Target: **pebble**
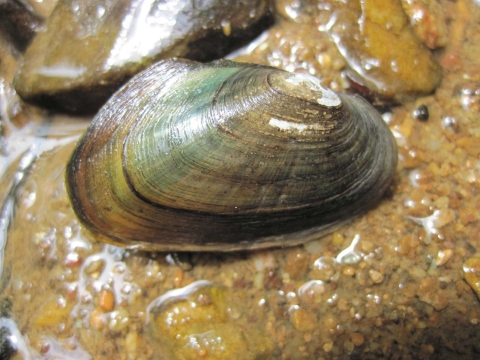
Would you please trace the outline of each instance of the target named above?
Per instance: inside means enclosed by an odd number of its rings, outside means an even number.
[[[429,116],[429,114],[428,107],[425,105],[423,104],[413,111],[413,117],[419,120],[424,121],[428,120]]]
[[[435,261],[436,266],[441,266],[445,264],[452,256],[453,255],[453,251],[450,249],[447,249],[443,250],[439,250],[436,259],[436,263]]]
[[[347,276],[354,276],[356,272],[356,269],[354,267],[350,266],[346,266],[343,270],[343,274]]]
[[[102,310],[98,309],[95,309],[91,312],[90,317],[90,327],[94,329],[102,329],[104,325],[104,314]]]
[[[358,347],[359,346],[363,345],[364,341],[364,337],[361,333],[355,332],[354,332],[350,334],[350,338],[353,344]]]
[[[344,236],[339,232],[337,231],[332,234],[332,244],[336,246],[341,246],[343,243],[345,239]]]
[[[103,289],[100,294],[100,298],[99,305],[104,311],[109,312],[113,310],[115,304],[115,300],[113,292],[111,290]]]
[[[385,277],[381,272],[371,269],[368,271],[370,278],[374,283],[379,284],[383,282]]]
[[[332,350],[333,346],[333,342],[328,342],[323,345],[323,350],[328,353],[329,352]]]
[[[306,272],[308,268],[309,262],[309,258],[308,254],[304,251],[299,250],[294,252],[288,253],[285,266],[285,271],[289,274],[291,279],[298,279],[302,277]]]
[[[313,330],[318,326],[317,319],[315,314],[309,312],[304,309],[297,306],[292,306],[289,311],[290,315],[290,320],[292,324],[297,330],[304,331],[309,331]]]

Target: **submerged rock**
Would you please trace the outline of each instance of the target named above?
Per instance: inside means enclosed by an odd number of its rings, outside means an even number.
[[[270,22],[264,20],[268,15],[267,0],[250,0],[242,3],[219,0],[196,2],[185,0],[141,0],[135,1],[89,0],[60,0],[45,25],[46,30],[38,34],[27,51],[16,80],[16,91],[25,99],[43,106],[76,113],[94,113],[118,87],[136,73],[161,58],[174,56],[205,60],[223,56],[236,46],[260,33]]]
[[[385,101],[401,101],[408,97],[432,92],[440,82],[442,77],[441,68],[430,51],[417,37],[403,8],[400,0],[374,0],[324,1],[317,7],[312,7],[307,1],[279,0],[277,4],[277,12],[289,21],[318,24],[318,29],[329,36],[328,41],[334,43],[345,59],[346,69],[345,73],[355,87],[366,95],[372,94]],[[426,37],[433,37],[434,28],[421,28]],[[442,32],[435,41],[436,46],[441,45]]]
[[[231,294],[227,289],[215,286],[207,281],[197,281],[183,288],[169,291],[152,302],[149,306],[147,312],[149,339],[154,352],[154,358],[165,359],[264,359],[272,357],[275,347],[273,342],[264,329],[251,329],[244,331],[245,326],[242,314],[235,310],[236,304]]]
[[[350,76],[354,82],[359,83],[384,98],[402,101],[403,97],[429,93],[435,89],[441,80],[441,67],[434,59],[430,50],[419,41],[410,25],[399,0],[366,0],[364,1],[350,1],[347,6],[338,10],[335,15],[335,19],[328,30],[343,55],[350,69]]]

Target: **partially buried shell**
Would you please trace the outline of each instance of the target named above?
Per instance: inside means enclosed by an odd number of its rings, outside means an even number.
[[[172,59],[160,62],[135,77],[113,96],[100,111],[79,143],[67,167],[67,187],[74,210],[83,224],[103,240],[120,245],[150,250],[214,250],[227,251],[299,244],[322,235],[344,220],[365,210],[385,191],[395,170],[397,155],[395,141],[387,126],[375,110],[360,97],[337,94],[323,87],[316,78],[302,74],[294,74],[269,67],[222,60],[208,64]]]

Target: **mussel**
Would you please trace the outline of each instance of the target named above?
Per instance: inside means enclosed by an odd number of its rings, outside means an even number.
[[[156,64],[134,77],[110,99],[97,115],[77,146],[67,166],[66,182],[73,209],[82,223],[92,232],[105,241],[132,248],[166,251],[226,251],[294,245],[319,237],[347,219],[361,213],[377,201],[388,187],[396,167],[397,157],[396,143],[388,127],[373,107],[360,97],[336,93],[323,87],[318,79],[306,74],[296,74],[265,66],[221,60],[206,64],[178,59],[167,59]]]

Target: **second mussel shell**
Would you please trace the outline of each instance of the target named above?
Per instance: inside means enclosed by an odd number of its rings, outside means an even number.
[[[206,64],[184,60],[170,59],[158,63],[136,76],[114,95],[100,111],[78,144],[67,167],[67,188],[74,210],[83,224],[101,239],[118,245],[149,250],[188,251],[227,251],[293,245],[317,238],[347,219],[364,211],[380,198],[388,186],[395,170],[397,159],[396,143],[388,127],[373,107],[360,97],[335,93],[323,87],[316,78],[305,74],[295,74],[269,67],[221,60]]]

